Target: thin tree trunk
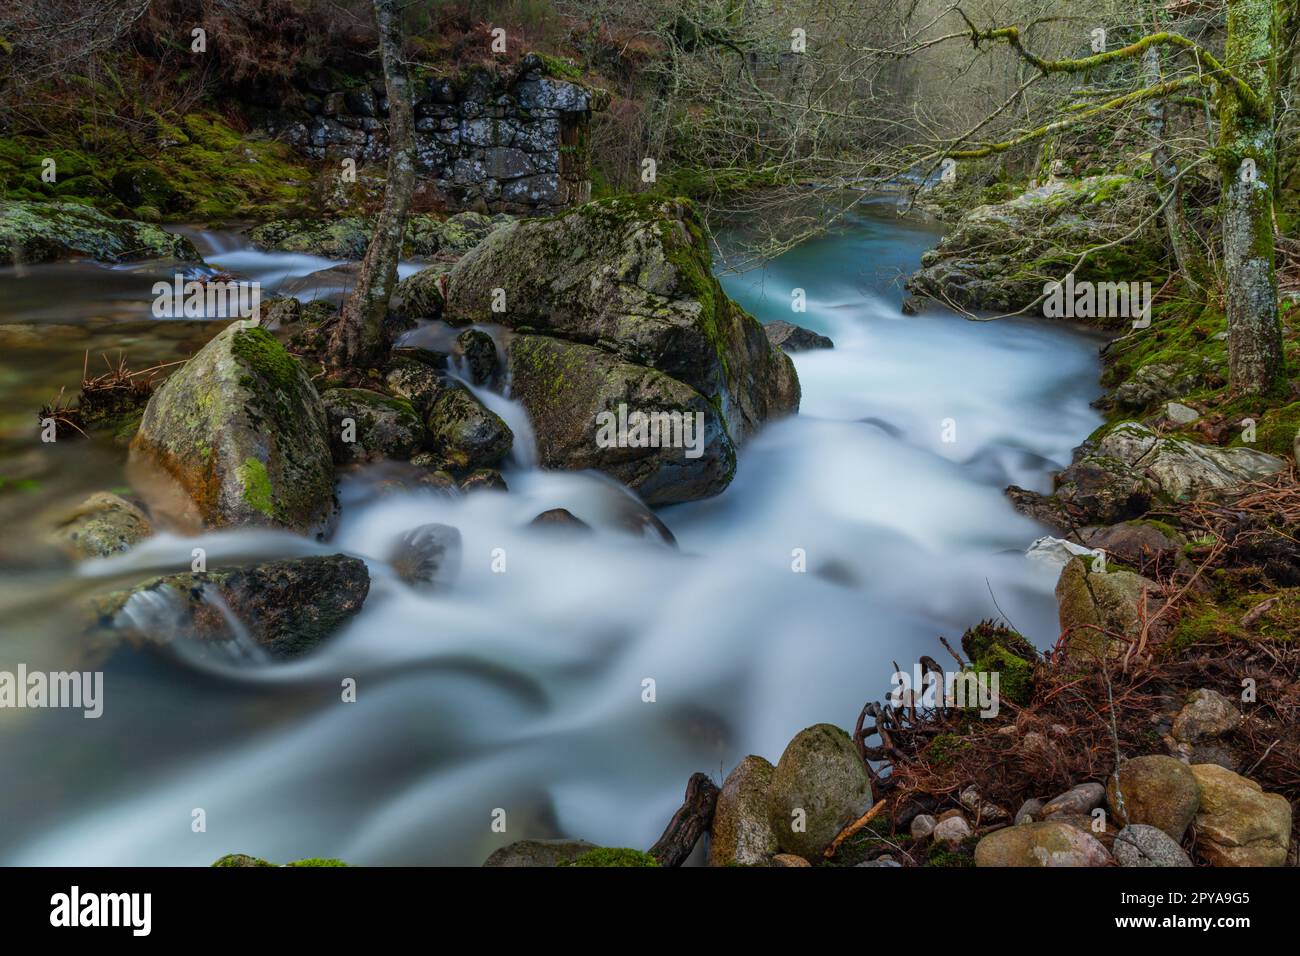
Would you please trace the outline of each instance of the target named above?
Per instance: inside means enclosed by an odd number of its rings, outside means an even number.
[[[365,369],[383,360],[390,347],[384,324],[396,279],[397,267],[403,244],[408,211],[415,183],[415,146],[412,99],[408,74],[402,58],[402,38],[398,0],[373,0],[389,113],[389,159],[384,204],[358,274],[357,281],[345,302],[329,341],[330,363],[337,369]]]
[[[1170,247],[1188,294],[1197,297],[1202,297],[1209,269],[1199,247],[1199,237],[1187,221],[1179,168],[1170,153],[1167,141],[1167,100],[1154,98],[1147,105],[1147,132],[1152,142],[1152,161],[1157,187],[1162,194],[1164,223]],[[1160,48],[1152,45],[1143,54],[1144,80],[1149,87],[1163,82]]]
[[[1228,0],[1228,34],[1225,53],[1226,65],[1254,91],[1258,99],[1254,109],[1229,89],[1220,93],[1220,158],[1223,190],[1222,227],[1225,266],[1230,381],[1235,391],[1255,395],[1273,390],[1283,371],[1283,354],[1277,304],[1273,218],[1273,198],[1277,172],[1273,117],[1276,82],[1278,33],[1274,0]],[[1254,165],[1254,176],[1243,172],[1250,160]]]

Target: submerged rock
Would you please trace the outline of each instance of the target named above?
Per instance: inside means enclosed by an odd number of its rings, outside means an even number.
[[[190,240],[168,233],[153,223],[115,219],[89,206],[71,202],[35,202],[0,200],[0,266],[21,263],[40,263],[68,257],[84,256],[107,262],[116,262],[157,258],[169,258],[198,263],[201,259]]]
[[[90,632],[96,640],[108,643],[165,644],[180,636],[208,642],[238,640],[241,628],[253,642],[275,658],[296,657],[314,648],[360,610],[369,592],[369,575],[364,561],[339,554],[268,562],[245,568],[170,575],[151,579],[134,587],[95,598],[90,605]]]
[[[413,586],[433,590],[451,586],[459,576],[461,567],[462,539],[458,528],[440,523],[427,523],[403,533],[388,554],[387,561],[402,580]]]
[[[104,557],[129,550],[134,544],[152,535],[152,525],[143,512],[133,504],[117,495],[99,491],[89,497],[75,508],[63,515],[51,536],[52,541],[72,557],[79,559]]]
[[[833,725],[817,724],[802,731],[790,741],[777,764],[768,789],[769,821],[782,850],[810,859],[817,858],[843,828],[864,814],[872,805],[872,789],[869,775],[848,734]]]
[[[586,532],[591,531],[591,526],[564,508],[556,508],[541,512],[528,523],[533,527],[550,528],[573,531]]]
[[[331,529],[337,514],[332,460],[325,408],[304,368],[265,329],[237,321],[220,333],[153,393],[131,447],[133,474],[154,514],[164,513],[180,524],[218,528],[254,525],[284,528],[307,534],[323,535]]]
[[[461,332],[455,341],[457,352],[463,359],[468,370],[471,382],[476,385],[483,385],[493,380],[498,372],[499,360],[495,342],[486,331],[472,328]]]

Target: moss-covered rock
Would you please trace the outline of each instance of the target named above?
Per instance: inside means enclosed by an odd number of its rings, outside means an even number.
[[[236,322],[220,333],[153,393],[132,446],[132,473],[155,514],[163,513],[184,526],[200,524],[215,528],[249,525],[279,527],[321,536],[332,527],[337,511],[326,411],[305,369],[266,330],[246,322]]]
[[[184,237],[167,233],[156,224],[113,218],[89,206],[71,202],[42,202],[0,201],[0,265],[19,263],[38,263],[80,255],[108,262],[116,262],[156,258],[167,258],[193,262],[201,260],[192,243]]]
[[[326,412],[331,447],[335,463],[344,464],[392,459],[407,460],[424,446],[425,428],[409,401],[361,388],[333,388],[322,393],[321,400]]]
[[[768,802],[768,790],[775,768],[763,757],[751,755],[744,758],[727,777],[719,794],[714,813],[708,857],[708,866],[748,866],[765,865],[768,859],[778,851],[777,835],[771,824]]]
[[[777,764],[768,789],[769,820],[782,850],[810,859],[817,859],[843,828],[865,813],[873,803],[869,773],[847,733],[834,725],[818,724],[801,731],[790,741]]]
[[[1154,754],[1137,757],[1124,762],[1117,773],[1111,775],[1107,785],[1107,803],[1115,819],[1125,824],[1139,823],[1157,827],[1178,842],[1197,814],[1200,803],[1200,793],[1196,777],[1185,763],[1165,755]]]
[[[554,840],[521,840],[495,850],[484,862],[482,866],[495,868],[538,867],[552,867],[566,864],[600,848],[594,844],[581,840],[558,839]]]
[[[648,853],[630,848],[597,848],[570,860],[559,862],[557,866],[588,867],[660,867],[658,861]]]
[[[971,310],[1013,312],[1026,308],[1041,297],[1046,283],[1062,279],[1086,250],[1092,250],[1075,274],[1076,281],[1129,282],[1157,279],[1165,252],[1157,220],[1154,190],[1142,180],[1122,175],[1106,175],[1053,181],[1011,199],[970,209],[934,249],[922,256],[922,268],[907,281],[908,290]]]
[[[152,526],[149,520],[137,506],[117,495],[99,491],[62,516],[52,534],[52,540],[68,554],[77,559],[104,557],[129,550],[132,546],[152,534]]]
[[[1130,571],[1122,569],[1094,571],[1092,559],[1076,558],[1067,562],[1062,569],[1055,591],[1061,630],[1065,637],[1067,653],[1072,661],[1083,664],[1097,664],[1124,651],[1128,644],[1140,639],[1144,624],[1153,618],[1162,603],[1160,586],[1156,582]],[[1162,620],[1155,620],[1148,630],[1148,638],[1154,645],[1167,634],[1168,625]]]
[[[362,258],[374,232],[375,216],[346,216],[332,219],[308,218],[272,220],[248,230],[249,240],[262,248],[353,260]],[[413,215],[408,221],[404,242],[404,254],[409,256],[462,255],[472,249],[495,229],[505,225],[510,221],[508,217],[489,217],[473,212],[465,212],[446,218],[429,215]]]
[[[442,389],[432,401],[426,419],[430,448],[445,465],[461,472],[498,465],[511,450],[514,439],[513,432],[501,417],[487,408],[461,383],[445,379]]]
[[[710,270],[711,258],[701,221],[688,201],[635,196],[591,202],[557,217],[518,223],[495,232],[452,268],[443,317],[454,323],[491,322],[607,350],[626,362],[656,370],[690,386],[714,406],[732,442],[741,442],[767,420],[797,411],[798,383],[789,358],[769,343],[759,323],[724,294]]]
[[[624,483],[650,504],[666,504],[706,497],[722,492],[734,475],[736,451],[714,405],[686,383],[643,365],[631,363],[606,350],[546,336],[518,335],[512,340],[508,354],[508,369],[513,395],[523,403],[536,430],[539,457],[542,467],[560,469],[598,469]],[[672,425],[658,427],[657,446],[619,447],[617,441],[598,440],[605,413],[617,417],[621,406],[627,421],[632,413],[677,416],[663,420],[680,422],[680,441],[675,447]],[[695,448],[684,447],[690,437]]]
[[[1188,440],[1161,435],[1137,422],[1122,422],[1110,429],[1100,443],[1099,454],[1121,461],[1130,468],[1141,472],[1156,482],[1161,493],[1175,501],[1276,473],[1288,466],[1284,459],[1249,448],[1221,448],[1199,444]]]
[[[88,608],[88,631],[96,642],[110,646],[126,641],[136,644],[165,644],[180,636],[207,642],[226,642],[237,638],[228,615],[236,619],[252,640],[274,658],[288,658],[302,655],[330,636],[360,610],[369,592],[369,575],[364,561],[341,554],[268,562],[250,567],[170,575],[147,580],[132,588],[96,597]]]

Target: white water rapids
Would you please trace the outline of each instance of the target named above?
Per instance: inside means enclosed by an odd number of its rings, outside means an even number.
[[[748,752],[775,760],[798,729],[822,720],[850,728],[865,699],[883,699],[896,661],[907,670],[921,653],[945,659],[937,639],[1000,613],[1042,646],[1056,639],[1054,576],[1022,557],[1041,529],[1012,511],[1001,491],[1010,482],[1039,489],[1100,420],[1087,404],[1098,393],[1096,341],[1066,329],[1019,319],[977,324],[941,312],[903,318],[893,272],[913,268],[932,233],[866,214],[835,234],[805,245],[759,271],[725,281],[729,292],[763,321],[786,319],[830,335],[836,348],[794,356],[804,395],[800,416],[771,425],[741,451],[734,484],[715,499],[660,510],[680,550],[614,528],[625,493],[598,475],[536,471],[522,438],[505,494],[487,491],[451,500],[426,491],[376,496],[362,479],[344,483],[344,521],[327,547],[264,531],[156,538],[126,556],[81,567],[86,589],[110,573],[128,580],[188,568],[192,547],[207,547],[210,567],[226,558],[344,552],[367,558],[373,583],[363,611],[318,652],[296,663],[223,666],[131,653],[115,655],[106,667],[104,716],[95,722],[67,712],[30,713],[0,736],[9,781],[0,799],[0,863],[46,865],[207,864],[230,851],[281,861],[334,855],[355,864],[478,864],[496,847],[524,837],[574,836],[605,845],[647,848],[665,826],[694,770],[720,778]],[[451,523],[463,536],[463,565],[454,590],[424,595],[404,586],[380,560],[399,533],[429,521]],[[597,528],[591,536],[558,535],[526,526],[535,514],[561,506]],[[527,419],[518,405],[492,397],[514,426]],[[791,288],[807,290],[807,313],[790,313]],[[357,682],[357,702],[342,703],[339,685],[349,676]],[[792,571],[796,548],[806,554],[808,574]],[[205,811],[206,832],[192,832],[194,809]],[[506,833],[491,830],[497,809],[505,810]],[[654,680],[655,702],[643,701],[644,680]]]

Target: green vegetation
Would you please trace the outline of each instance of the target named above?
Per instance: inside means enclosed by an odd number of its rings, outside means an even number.
[[[659,867],[658,861],[646,852],[628,848],[599,848],[587,852],[569,861],[560,862],[557,866],[586,867]]]

